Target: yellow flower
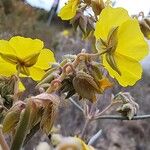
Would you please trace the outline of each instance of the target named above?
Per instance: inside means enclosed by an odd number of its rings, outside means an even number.
[[[61,17],[62,20],[69,20],[73,18],[76,14],[78,8],[79,0],[68,0],[68,2],[60,11],[58,15],[60,17]]]
[[[79,138],[74,138],[79,141],[82,146],[82,150],[96,150],[91,146],[86,144],[83,140]]]
[[[16,37],[12,37],[9,41],[4,40],[0,40],[0,75],[6,76],[10,76],[18,72],[20,72],[20,75],[23,76],[29,76],[33,78],[35,80],[40,80],[41,78],[44,74],[46,69],[47,69],[50,67],[49,62],[55,62],[55,58],[54,57],[53,52],[48,49],[43,49],[43,43],[41,40],[37,39],[26,38],[18,36],[14,36]]]
[[[85,143],[82,139],[75,137],[64,137],[63,139],[62,137],[60,144],[58,144],[58,147],[57,145],[56,150],[64,150],[68,149],[77,150],[94,150],[94,148],[93,147],[86,144]]]
[[[96,43],[97,48],[100,53],[104,53],[102,56],[103,63],[105,67],[113,78],[116,78],[119,83],[123,86],[133,85],[141,78],[142,72],[142,68],[139,62],[141,60],[148,54],[148,45],[144,39],[143,35],[140,30],[138,22],[136,19],[131,19],[128,14],[128,13],[125,9],[121,8],[116,8],[106,7],[100,14],[98,22],[96,24],[95,32],[94,34],[97,40],[97,45]]]

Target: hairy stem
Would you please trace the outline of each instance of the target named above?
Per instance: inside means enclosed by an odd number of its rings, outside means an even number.
[[[100,116],[94,119],[94,120],[103,119],[110,119],[123,120],[130,120],[126,117],[117,115],[104,115]],[[133,120],[137,120],[150,119],[150,114],[146,115],[141,115],[135,116],[131,119]]]
[[[99,113],[94,117],[93,116],[94,121],[97,117],[98,118],[108,110],[112,107],[113,103],[111,103]]]
[[[9,150],[20,150],[21,148],[25,138],[27,134],[29,124],[30,114],[30,107],[29,103],[30,105],[29,101],[24,112],[22,115],[22,117],[19,123],[15,134],[11,145],[11,149]]]
[[[91,120],[92,119],[87,118],[84,125],[80,138],[83,139],[84,137],[85,132]]]
[[[67,99],[77,108],[81,111],[84,112],[83,108],[71,98]],[[66,94],[65,93],[65,95],[66,95]]]
[[[30,132],[26,137],[24,141],[23,146],[24,146],[28,143],[29,139],[30,141],[31,139],[40,128],[40,123],[39,123],[33,127]]]

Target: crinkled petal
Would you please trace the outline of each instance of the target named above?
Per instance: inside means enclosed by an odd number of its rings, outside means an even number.
[[[42,80],[40,79],[44,76],[45,72],[43,69],[36,67],[30,67],[29,69],[30,73],[30,77],[34,80],[37,81]]]
[[[43,69],[47,69],[51,67],[50,62],[56,62],[54,55],[54,54],[51,50],[47,49],[42,49],[40,54],[38,58],[38,60],[36,64],[33,66]]]
[[[113,27],[117,27],[121,25],[121,24],[129,19],[130,19],[130,18],[127,11],[126,10],[122,8],[117,8],[107,7],[103,9],[99,17],[99,19],[97,23],[96,24],[94,35],[95,35],[96,39],[103,38],[101,39],[106,40],[109,32],[110,32]]]
[[[16,74],[17,70],[16,71],[16,66],[3,60],[4,59],[0,58],[0,75],[8,77],[12,75]]]
[[[38,39],[25,38],[20,36],[16,36],[14,37],[13,37],[9,40],[9,44],[15,52],[17,57],[23,59],[21,58],[25,58],[33,54],[37,53],[41,51],[44,45],[42,41]]]
[[[72,19],[75,15],[78,7],[78,4],[79,0],[69,0],[67,4],[61,9],[58,15],[60,17],[61,17],[62,20],[68,20]]]
[[[139,61],[139,60],[143,59],[147,54],[148,56],[148,45],[144,38],[144,37],[141,31],[137,20],[135,19],[130,19],[122,24],[119,28],[118,33],[118,43],[116,51],[117,52],[123,55],[134,59]]]
[[[139,62],[133,59],[127,57],[123,57],[125,56],[119,54],[115,54],[114,57],[114,58],[116,61],[117,66],[121,73],[121,77],[116,71],[113,70],[107,62],[105,58],[105,56],[103,56],[103,63],[105,67],[108,71],[111,76],[117,80],[120,84],[121,85],[125,87],[129,85],[130,86],[134,85],[140,78],[141,80],[142,72],[142,68]]]

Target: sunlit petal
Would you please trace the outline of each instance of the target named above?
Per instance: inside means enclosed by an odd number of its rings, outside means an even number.
[[[43,42],[41,40],[37,39],[26,38],[18,36],[14,36],[16,37],[12,37],[9,41],[10,46],[14,49],[16,54],[18,58],[25,58],[33,54],[37,53],[41,51],[43,47]]]
[[[126,10],[122,8],[118,8],[106,7],[107,8],[103,9],[99,17],[99,19],[96,24],[94,35],[95,35],[96,39],[103,38],[101,39],[106,40],[108,35],[108,34],[113,27],[116,27],[121,25],[121,24],[129,19],[130,19],[130,18],[127,11]]]
[[[51,50],[47,49],[42,49],[40,55],[39,55],[37,63],[36,62],[35,66],[43,69],[47,69],[50,68],[50,63],[52,62],[56,62],[54,55],[54,54]]]

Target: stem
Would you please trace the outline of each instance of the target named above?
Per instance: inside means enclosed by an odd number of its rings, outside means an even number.
[[[82,131],[80,138],[83,139],[84,137],[85,132],[87,128],[87,127],[89,124],[91,120],[92,119],[87,118]]]
[[[129,120],[127,117],[116,115],[102,115],[104,116],[100,116],[94,119],[94,120],[103,119],[110,119],[123,120]],[[150,114],[148,115],[142,115],[134,116],[131,120],[137,120],[150,119]]]
[[[14,138],[12,142],[10,150],[20,150],[24,141],[25,138],[27,134],[29,124],[30,118],[30,107],[29,103],[30,105],[29,101],[28,103],[25,110],[19,123],[18,122],[18,126],[16,132],[14,136]]]
[[[26,137],[24,141],[23,146],[25,146],[28,142],[35,134],[40,128],[40,123],[39,123],[33,127],[30,132]]]
[[[17,80],[16,81],[14,88],[14,104],[17,100],[18,102],[19,96],[18,98],[19,89],[19,85],[20,79],[19,74],[20,76],[20,67],[18,67],[16,75]]]
[[[2,150],[9,150],[8,144],[7,143],[2,132],[2,126],[0,126],[0,145],[2,148]]]
[[[100,116],[108,110],[113,104],[114,103],[111,103],[99,113],[95,116],[97,117],[93,117],[96,118]]]
[[[94,116],[93,112],[95,107],[95,103],[93,104],[92,105],[90,109],[90,112],[87,114],[85,123],[80,137],[82,138],[80,139],[84,138],[84,135],[87,128],[89,124],[93,119],[93,114]]]
[[[83,108],[81,106],[80,108],[80,104],[79,106],[72,98],[67,99],[76,106],[76,109],[77,107],[80,111],[84,112]],[[66,94],[65,93],[65,95],[66,95]]]

